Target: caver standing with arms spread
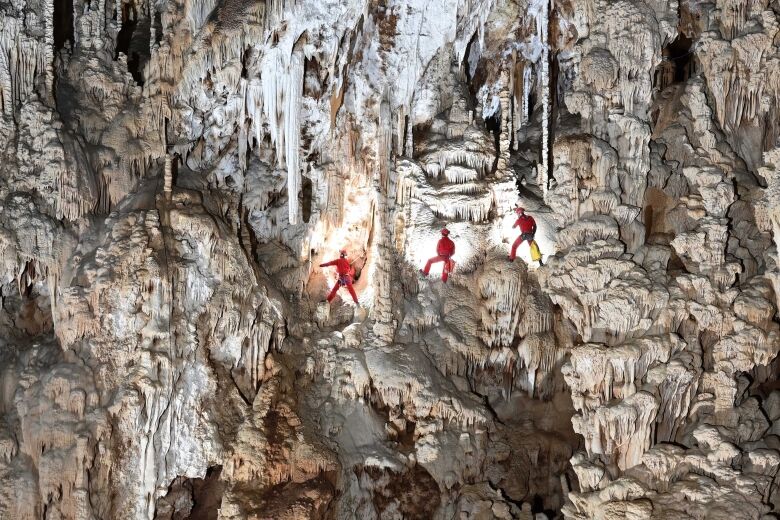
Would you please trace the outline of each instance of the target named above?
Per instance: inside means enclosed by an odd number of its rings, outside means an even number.
[[[340,257],[335,260],[321,264],[320,267],[335,266],[338,274],[338,279],[327,298],[329,303],[334,299],[338,291],[342,287],[346,287],[352,297],[354,302],[359,305],[358,299],[352,284],[352,278],[353,270],[351,264],[347,258],[347,251],[342,249],[340,252]]]

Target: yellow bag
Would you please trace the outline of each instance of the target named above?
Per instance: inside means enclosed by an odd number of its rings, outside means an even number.
[[[538,246],[535,240],[531,240],[529,244],[531,257],[532,261],[540,261],[542,256]]]

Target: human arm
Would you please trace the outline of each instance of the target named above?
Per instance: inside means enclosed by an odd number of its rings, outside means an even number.
[[[335,259],[334,261],[332,261],[320,264],[320,267],[326,267],[330,266],[335,265],[336,261]]]

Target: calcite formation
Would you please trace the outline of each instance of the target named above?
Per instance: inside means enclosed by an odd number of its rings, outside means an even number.
[[[0,1],[0,519],[523,519],[757,519],[780,518],[780,6],[776,0],[300,0]],[[321,265],[343,250],[348,250],[360,303],[323,301],[336,279]],[[516,205],[534,217],[544,265],[532,263],[527,245],[509,262]],[[440,263],[427,278],[419,273],[445,225],[456,243],[454,274],[440,282]]]

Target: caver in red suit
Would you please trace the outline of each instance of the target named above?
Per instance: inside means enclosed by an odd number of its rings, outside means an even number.
[[[327,301],[330,302],[334,299],[340,287],[346,287],[356,304],[359,302],[352,284],[352,278],[353,270],[351,264],[348,260],[346,250],[340,250],[340,258],[326,263],[320,264],[320,267],[336,266],[338,277],[337,281],[327,298]]]
[[[449,274],[454,268],[454,262],[451,258],[455,252],[455,243],[448,237],[449,232],[446,228],[441,230],[442,238],[438,241],[437,248],[437,255],[427,261],[425,268],[421,271],[424,275],[428,275],[432,264],[439,262],[444,262],[442,273],[442,281],[446,282]]]
[[[513,261],[516,256],[516,252],[519,246],[525,241],[529,242],[530,249],[532,260],[542,263],[541,256],[538,246],[534,240],[537,227],[536,223],[533,217],[524,213],[524,208],[520,207],[515,209],[518,217],[512,228],[519,227],[521,234],[514,242],[508,259]]]

